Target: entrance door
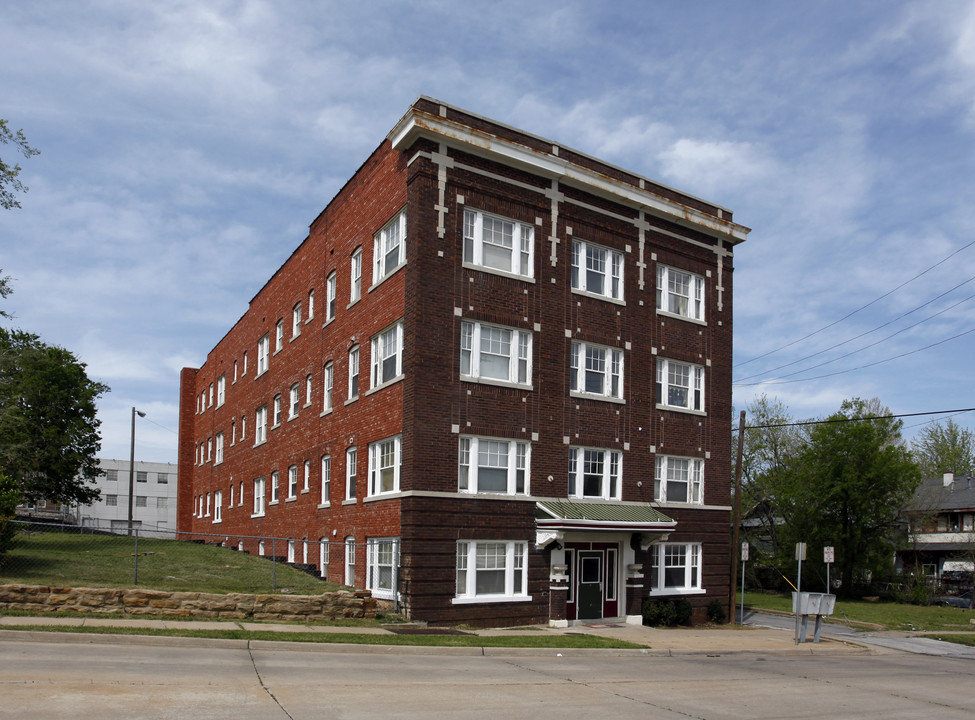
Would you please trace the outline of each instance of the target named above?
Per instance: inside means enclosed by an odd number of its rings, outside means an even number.
[[[599,551],[580,551],[578,559],[579,574],[577,606],[577,619],[595,619],[603,617],[603,553]]]

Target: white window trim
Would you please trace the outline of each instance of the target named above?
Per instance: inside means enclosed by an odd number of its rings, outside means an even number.
[[[257,371],[255,377],[259,377],[265,373],[269,369],[270,339],[267,333],[258,340],[258,348]],[[245,365],[245,374],[246,372],[246,363]]]
[[[333,408],[334,374],[334,362],[328,362],[324,367],[323,394],[323,408],[322,415],[327,414],[332,412]]]
[[[299,300],[294,306],[292,312],[292,334],[291,341],[301,335],[302,321],[302,304]]]
[[[526,330],[472,320],[463,320],[461,324],[460,359],[460,376],[462,380],[486,384],[532,390],[534,345],[533,332]],[[505,330],[511,332],[510,353],[508,360],[508,380],[499,379],[481,376],[481,341],[482,333],[485,328]],[[526,361],[526,383],[521,383],[517,381],[522,360]],[[521,341],[523,337],[527,338],[527,358],[521,358]],[[468,373],[464,373],[465,354],[469,354]],[[464,348],[465,339],[468,335],[470,340],[470,348]]]
[[[607,401],[611,402],[624,403],[625,362],[623,349],[579,341],[572,341],[570,352],[570,396]],[[586,391],[586,356],[589,349],[602,351],[604,368],[603,392],[595,393]],[[618,394],[614,395],[612,391],[613,365],[614,361],[618,361],[618,381],[617,386]],[[572,370],[575,370],[576,386],[571,387]]]
[[[222,431],[216,434],[215,439],[215,455],[214,464],[217,465],[222,464],[224,460],[224,435]]]
[[[701,543],[661,543],[652,545],[649,550],[651,554],[650,565],[650,573],[656,573],[656,577],[651,578],[650,596],[662,596],[703,594],[702,575],[703,566],[702,559],[703,552]],[[685,586],[664,588],[665,569],[664,560],[666,547],[679,545],[685,547]],[[695,567],[697,580],[695,584],[690,581]]]
[[[402,366],[404,339],[403,321],[400,320],[374,336],[371,340],[371,362],[370,389],[367,394],[380,389],[398,381],[403,378],[403,370]],[[395,348],[395,373],[393,377],[377,382],[379,374],[382,370],[385,358],[381,357],[381,350],[385,336],[391,332],[395,334],[394,342]]]
[[[704,459],[698,458],[663,455],[657,455],[655,461],[654,501],[661,503],[687,505],[703,505],[704,475]],[[676,461],[686,461],[688,465],[687,495],[688,501],[672,500],[667,497],[667,485],[670,481],[667,477],[668,471]]]
[[[656,408],[702,415],[706,415],[705,406],[705,368],[701,365],[659,357],[657,361],[655,390],[657,397]],[[688,406],[672,405],[666,402],[669,397],[669,372],[671,364],[685,366],[689,369],[687,394],[688,398]]]
[[[214,511],[213,524],[218,524],[222,522],[222,490],[217,490],[214,494]]]
[[[353,251],[350,258],[350,301],[348,307],[350,307],[356,303],[361,299],[362,287],[362,247],[360,246]]]
[[[298,417],[300,409],[300,384],[296,382],[292,384],[292,385],[289,391],[288,421],[293,420]]]
[[[348,397],[346,404],[357,400],[361,391],[361,359],[360,346],[356,345],[349,350],[348,356],[349,360],[348,385]],[[356,378],[356,385],[355,392],[353,395],[353,378]]]
[[[288,483],[286,500],[294,500],[297,498],[298,490],[298,482],[297,465],[291,465],[288,469]]]
[[[395,273],[406,264],[407,239],[406,210],[404,209],[399,212],[374,235],[373,272],[372,285],[369,289],[370,292]],[[385,268],[385,253],[382,248],[389,232],[394,226],[398,227],[400,238],[399,261],[395,267]]]
[[[458,440],[458,492],[468,494],[523,495],[527,496],[531,494],[530,479],[531,455],[531,443],[527,441],[502,438],[463,435]],[[496,491],[480,490],[478,486],[478,457],[481,442],[490,442],[507,443],[507,488],[504,492]],[[524,491],[517,492],[518,447],[524,447]],[[464,483],[464,459],[466,453],[467,459],[466,488],[462,487]]]
[[[358,461],[357,452],[357,447],[351,447],[346,449],[346,467],[345,502],[354,503],[357,497],[357,490],[356,486]]]
[[[464,215],[463,244],[463,265],[468,268],[534,283],[534,237],[535,229],[533,225],[502,216],[465,207]],[[512,260],[517,259],[518,270],[505,270],[486,265],[483,260],[484,246],[483,222],[485,217],[498,221],[512,224]],[[525,241],[527,241],[527,274],[521,272],[521,257],[525,250]]]
[[[569,497],[585,499],[621,500],[623,476],[622,461],[622,452],[605,448],[573,446],[569,448],[569,476],[570,485],[574,482],[575,490],[569,492]],[[585,451],[604,453],[601,486],[601,495],[584,495],[585,466]],[[613,458],[614,454],[616,458],[617,475],[615,485],[615,493],[611,493]],[[572,468],[573,464],[575,468],[574,479]]]
[[[706,292],[705,278],[698,274],[685,270],[661,264],[657,264],[656,313],[701,324],[706,324],[705,312]],[[690,276],[690,298],[688,298],[688,314],[670,311],[670,299],[672,295],[682,298],[683,296],[670,292],[669,285],[671,271]],[[697,315],[695,311],[695,302],[697,306]]]
[[[279,318],[275,327],[275,346],[274,355],[278,354],[283,349],[284,343],[284,323],[283,318]]]
[[[452,604],[463,604],[531,601],[532,597],[527,593],[528,583],[528,543],[523,541],[485,540],[464,539],[458,541],[455,565],[455,596],[452,600]],[[488,543],[499,543],[505,545],[506,558],[505,567],[505,593],[477,595],[476,591],[477,546]],[[515,588],[515,565],[516,553],[520,554],[522,576],[520,586]],[[466,581],[462,590],[457,587],[461,581],[456,575],[463,569],[466,573]],[[462,556],[466,553],[466,568],[459,567]]]
[[[321,460],[321,495],[319,507],[326,507],[330,506],[330,486],[331,464],[331,455],[324,455]]]
[[[217,380],[217,407],[221,407],[226,402],[226,374],[222,374]]]
[[[575,270],[576,282],[571,283],[572,292],[615,303],[625,305],[624,292],[624,253],[609,247],[577,238],[573,238],[570,248],[570,271]],[[605,285],[607,292],[603,293],[592,291],[587,288],[587,270],[585,264],[586,251],[587,247],[597,248],[608,253]],[[612,294],[612,281],[614,277],[614,260],[618,261],[618,281],[619,293],[618,297]],[[577,256],[581,262],[577,265],[573,261]]]
[[[267,439],[267,405],[263,405],[255,411],[255,446],[265,443]]]
[[[401,452],[401,436],[398,435],[369,444],[369,477],[367,497],[374,497],[398,493],[400,488]],[[381,455],[382,445],[393,442],[393,488],[385,491],[380,488],[381,479],[380,474],[381,469],[379,465]]]
[[[265,516],[265,477],[259,477],[254,480],[254,497],[252,518]],[[240,494],[240,501],[243,502],[243,491]]]
[[[279,502],[280,480],[279,471],[275,470],[271,474],[270,500],[267,505],[277,505]]]
[[[373,597],[384,599],[395,599],[396,593],[395,583],[397,579],[397,568],[399,552],[399,538],[393,537],[367,539],[367,548],[366,589],[372,592]],[[388,588],[380,588],[376,582],[378,570],[383,567],[390,567],[390,579],[392,586]],[[389,565],[379,565],[378,560],[380,547],[387,544],[391,545],[391,561]]]
[[[326,284],[326,304],[325,323],[326,325],[335,319],[337,296],[337,275],[334,270],[327,275]]]

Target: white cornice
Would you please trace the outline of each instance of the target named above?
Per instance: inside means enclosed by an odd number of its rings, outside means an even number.
[[[387,136],[395,150],[407,150],[418,138],[425,138],[459,147],[468,152],[531,172],[646,211],[651,214],[737,244],[745,240],[750,230],[745,227],[619,181],[606,175],[578,165],[553,154],[535,150],[528,147],[412,107]]]

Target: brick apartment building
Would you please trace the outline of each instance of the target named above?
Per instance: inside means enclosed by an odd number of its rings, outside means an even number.
[[[181,372],[178,527],[183,531],[224,534],[230,545],[251,553],[266,551],[255,537],[290,538],[288,557],[309,562],[327,579],[371,590],[376,597],[397,600],[406,616],[419,620],[496,625],[618,618],[638,622],[645,597],[687,597],[700,620],[713,598],[728,605],[729,561],[733,247],[749,233],[725,210],[549,141],[421,96],[312,224],[308,236],[251,300],[248,310],[209,354],[202,367]]]

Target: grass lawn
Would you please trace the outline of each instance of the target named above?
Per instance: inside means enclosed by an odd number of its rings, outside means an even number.
[[[909,630],[942,632],[975,630],[975,626],[968,621],[975,618],[975,611],[948,607],[922,606],[889,602],[872,602],[837,599],[833,620],[864,628],[878,627],[889,630]],[[768,610],[786,612],[792,612],[791,594],[775,594],[747,591],[744,597],[745,605],[756,610]]]
[[[47,532],[18,535],[17,543],[0,566],[0,583],[17,583],[52,586],[99,587],[136,587],[172,591],[223,593],[266,593],[317,594],[342,587],[327,583],[280,562],[273,566],[270,559],[251,555],[227,548],[182,541],[139,537],[137,559],[133,538],[125,536]],[[136,559],[138,578],[136,582]]]

